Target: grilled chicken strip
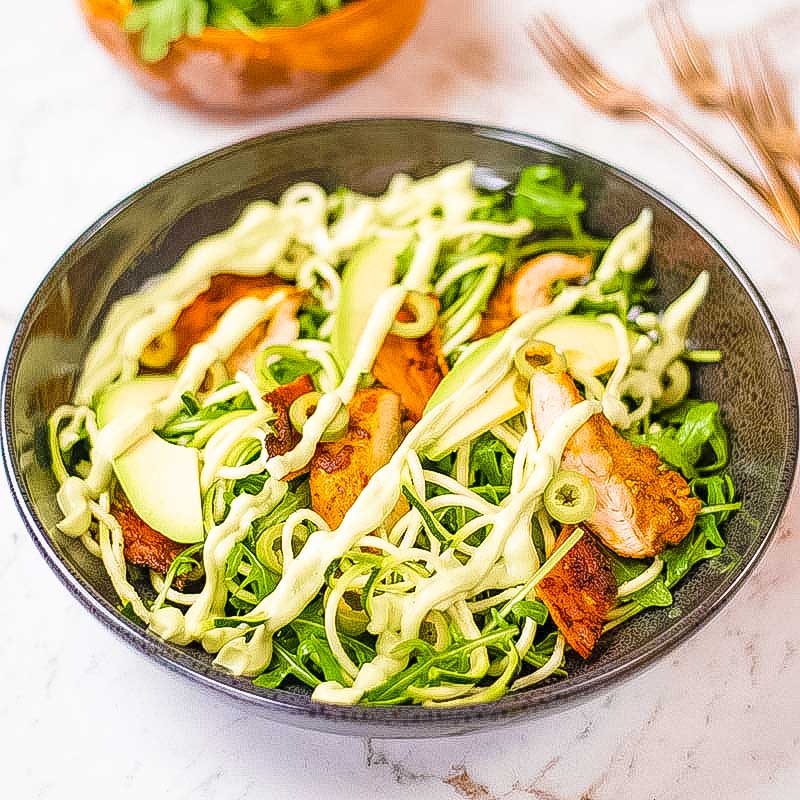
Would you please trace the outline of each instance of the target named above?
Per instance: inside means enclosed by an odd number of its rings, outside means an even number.
[[[583,536],[539,584],[536,590],[568,644],[585,659],[590,655],[601,635],[606,616],[615,603],[617,590],[616,580],[605,556],[591,534],[585,532]],[[556,542],[556,546],[562,544],[575,530],[575,526],[564,526]]]
[[[653,450],[647,446],[637,447],[618,434],[603,414],[597,414],[581,427],[567,444],[562,457],[563,468],[577,471],[587,479],[596,491],[597,503],[594,513],[584,524],[611,549],[620,555],[637,558],[652,556],[662,551],[665,546],[679,543],[689,532],[701,507],[700,500],[690,496],[689,486],[681,475],[664,467]],[[566,409],[580,402],[582,398],[572,379],[565,373],[538,369],[532,378],[533,418],[536,434],[541,438]]]
[[[294,287],[272,274],[254,277],[225,273],[212,276],[207,290],[196,297],[194,301],[180,313],[172,330],[175,337],[175,347],[173,356],[166,368],[174,368],[186,355],[191,346],[205,338],[211,332],[227,309],[236,301],[249,296],[266,299],[279,289],[290,289]]]
[[[487,309],[482,318],[481,324],[474,338],[483,338],[507,327],[520,316],[535,308],[546,306],[550,301],[550,287],[558,280],[576,280],[590,276],[592,265],[592,256],[581,257],[558,252],[554,252],[541,255],[524,264],[515,272],[505,277],[495,290],[489,301]]]
[[[150,526],[136,513],[125,494],[118,486],[111,505],[111,512],[122,528],[123,540],[123,550],[125,561],[131,564],[147,567],[162,575],[167,572],[173,560],[185,549],[186,545],[174,542]],[[185,576],[177,576],[175,583],[180,589],[186,579]]]
[[[311,461],[310,486],[312,508],[334,529],[340,525],[345,515],[374,473],[389,461],[402,440],[400,397],[392,391],[381,387],[358,390],[348,406],[350,417],[348,432],[340,439],[329,443],[320,443]]]
[[[399,395],[406,417],[416,423],[422,417],[426,404],[449,369],[441,348],[441,337],[439,328],[435,326],[429,333],[417,338],[406,338],[393,334],[387,335],[373,365],[372,373],[379,382]],[[402,309],[398,316],[399,321],[409,321],[413,316]]]

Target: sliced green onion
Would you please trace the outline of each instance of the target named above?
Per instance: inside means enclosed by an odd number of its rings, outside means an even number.
[[[305,394],[296,399],[289,408],[289,420],[297,432],[302,433],[305,424],[318,405],[321,396],[319,392],[313,391]],[[340,439],[347,431],[349,424],[349,412],[346,406],[342,405],[320,438],[321,442],[331,442]]]
[[[436,321],[438,312],[436,304],[432,298],[425,294],[417,291],[411,291],[407,294],[405,305],[414,316],[414,321],[406,321],[394,320],[390,332],[404,338],[420,338],[431,331]]]
[[[216,480],[209,488],[203,496],[202,505],[203,518],[205,532],[209,531],[221,522],[227,513],[228,507],[225,497],[227,486],[227,481],[221,480]]]
[[[553,345],[548,342],[533,340],[522,347],[514,354],[514,362],[517,369],[526,380],[530,380],[536,369],[542,369],[548,372],[565,372],[567,365],[563,355],[557,351]]]
[[[364,610],[356,607],[359,600],[358,594],[350,590],[346,590],[339,602],[336,614],[336,626],[346,634],[353,636],[358,636],[364,633],[369,622],[369,618]]]
[[[255,370],[256,374],[259,378],[259,388],[269,392],[280,385],[273,376],[269,368],[271,361],[276,358],[286,358],[295,360],[308,358],[304,353],[289,345],[268,345],[257,354],[255,361]]]
[[[543,500],[545,508],[550,516],[562,524],[576,524],[590,517],[596,506],[596,497],[594,489],[586,478],[581,474],[571,470],[560,470],[550,482],[545,490]]]

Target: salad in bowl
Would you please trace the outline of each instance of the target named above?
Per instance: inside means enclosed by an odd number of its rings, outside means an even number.
[[[728,469],[729,440],[717,405],[692,396],[690,365],[719,360],[721,352],[691,348],[688,326],[710,287],[704,271],[664,308],[652,308],[647,263],[652,241],[652,215],[646,207],[609,241],[584,231],[582,188],[549,163],[528,166],[513,185],[477,190],[474,163],[463,161],[419,180],[397,173],[379,197],[298,182],[274,202],[252,201],[231,229],[196,242],[170,269],[112,306],[85,360],[71,403],[52,411],[49,444],[61,512],[60,530],[101,560],[125,613],[168,642],[213,652],[215,666],[267,688],[306,685],[315,701],[334,704],[455,706],[484,702],[564,675],[567,650],[589,659],[606,632],[653,606],[670,606],[673,588],[697,563],[723,553],[725,520],[740,507]]]

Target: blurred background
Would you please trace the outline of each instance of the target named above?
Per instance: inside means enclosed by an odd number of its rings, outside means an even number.
[[[629,170],[660,188],[705,222],[745,261],[757,255],[760,240],[774,235],[755,218],[746,228],[725,232],[725,223],[743,205],[663,133],[639,121],[622,121],[597,114],[567,89],[535,52],[524,28],[538,11],[551,10],[609,71],[673,108],[707,138],[747,164],[747,154],[735,132],[722,118],[696,110],[671,80],[647,15],[647,3],[631,0],[550,3],[533,0],[427,0],[416,28],[387,61],[356,81],[305,105],[259,113],[243,118],[190,111],[146,91],[94,40],[76,2],[47,2],[41,18],[32,19],[29,4],[10,4],[4,11],[8,24],[18,34],[5,40],[0,56],[2,68],[0,138],[1,207],[0,260],[24,271],[4,299],[18,305],[27,299],[45,268],[87,224],[133,189],[172,167],[209,150],[259,132],[335,118],[377,115],[420,115],[472,120],[530,131],[576,146]],[[795,2],[769,0],[756,4],[742,0],[693,0],[685,5],[686,15],[714,48],[738,30],[755,30],[762,34],[790,86],[800,85],[800,64],[796,44],[800,31],[800,6]],[[117,2],[93,2],[89,4],[99,17]],[[41,220],[47,220],[47,235],[41,233]]]

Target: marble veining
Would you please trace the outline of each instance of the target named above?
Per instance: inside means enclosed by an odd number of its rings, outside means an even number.
[[[268,724],[220,697],[208,696],[125,647],[71,599],[34,550],[3,481],[0,498],[5,523],[0,539],[0,589],[6,630],[0,650],[0,752],[5,796],[24,798],[178,798],[233,800],[269,798],[424,798],[432,800],[686,800],[705,798],[785,800],[800,793],[800,584],[795,576],[800,559],[798,489],[768,554],[736,598],[701,632],[645,673],[603,696],[546,719],[489,733],[438,741],[389,741],[346,739]],[[460,118],[524,129],[582,148],[640,176],[686,207],[719,237],[747,269],[779,320],[796,364],[800,361],[800,313],[797,308],[798,253],[773,235],[742,203],[655,129],[599,117],[564,89],[529,50],[522,26],[531,13],[550,4],[531,0],[432,0],[410,43],[374,75],[305,109],[246,123],[204,119],[164,105],[138,90],[89,39],[71,3],[52,4],[47,25],[37,25],[34,45],[28,4],[17,3],[4,12],[10,29],[20,31],[0,49],[2,117],[0,121],[0,261],[4,284],[0,299],[0,347],[5,351],[17,316],[49,265],[84,227],[136,186],[193,156],[252,133],[325,119],[392,113]],[[678,108],[720,146],[742,156],[738,141],[720,122],[689,109],[670,83],[639,0],[564,1],[556,9],[616,72]],[[697,0],[690,5],[698,25],[718,43],[738,27],[769,29],[771,45],[795,86],[800,86],[800,10],[795,3]]]

